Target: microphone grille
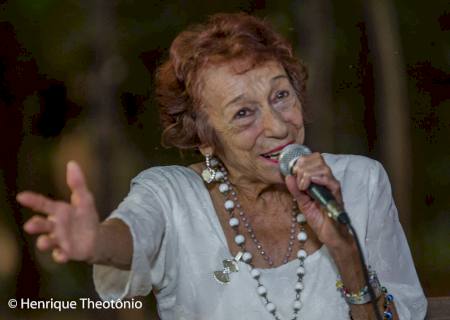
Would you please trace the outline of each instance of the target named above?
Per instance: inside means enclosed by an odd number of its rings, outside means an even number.
[[[311,154],[311,150],[307,147],[303,145],[297,144],[291,144],[283,148],[279,158],[279,162],[280,172],[281,172],[283,176],[287,176],[291,174],[291,166],[292,160],[297,159],[302,156],[305,155]]]

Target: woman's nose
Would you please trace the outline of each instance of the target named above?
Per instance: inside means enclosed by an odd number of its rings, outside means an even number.
[[[263,112],[263,122],[265,134],[268,137],[281,138],[285,138],[288,133],[288,128],[287,124],[282,115],[272,108],[266,108],[265,112]]]

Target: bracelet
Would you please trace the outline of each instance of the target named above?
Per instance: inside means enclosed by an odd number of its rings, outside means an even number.
[[[381,286],[378,278],[375,271],[369,270],[369,283],[372,287],[374,291],[376,298],[379,298],[383,293],[384,299],[383,308],[384,306],[383,315],[383,320],[393,320],[393,313],[391,307],[391,305],[394,300],[394,296],[391,294],[389,294],[386,288]],[[363,304],[367,303],[371,301],[367,286],[363,287],[358,293],[351,293],[343,284],[342,280],[338,279],[336,283],[336,287],[341,293],[344,297],[347,303],[352,304]]]
[[[393,314],[391,309],[390,306],[394,299],[393,295],[388,293],[386,288],[384,287],[382,287],[382,291],[384,295],[384,304],[383,319],[385,320],[389,320],[393,319]]]
[[[336,283],[336,287],[341,293],[348,304],[364,304],[370,302],[371,300],[368,287],[364,286],[359,292],[355,293],[350,292],[343,284],[342,280],[338,279]],[[382,288],[379,281],[375,271],[369,270],[369,284],[372,288],[375,294],[376,298],[380,297],[382,293]]]

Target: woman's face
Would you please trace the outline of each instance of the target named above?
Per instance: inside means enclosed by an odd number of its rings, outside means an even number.
[[[220,154],[211,146],[202,146],[200,150],[204,153],[210,153],[217,154],[229,171],[231,176],[245,178],[251,181],[267,183],[282,183],[283,179],[280,173],[277,156],[283,147],[289,144],[296,143],[302,144],[304,140],[304,129],[301,104],[294,90],[284,69],[278,62],[270,61],[242,73],[237,73],[234,65],[227,64],[219,66],[211,66],[201,72],[202,89],[201,97],[209,118],[209,124],[215,129],[223,147]]]

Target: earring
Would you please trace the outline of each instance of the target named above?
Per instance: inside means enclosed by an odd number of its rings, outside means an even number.
[[[205,161],[206,167],[202,172],[202,176],[203,180],[207,183],[209,183],[213,182],[217,172],[213,168],[211,165],[211,156],[212,155],[208,154],[206,155],[205,156]]]
[[[217,162],[215,159],[214,160],[210,154],[206,154],[205,157],[205,161],[206,167],[202,172],[202,177],[205,182],[209,184],[215,180],[217,173],[218,172],[214,169],[215,165],[213,165]]]

